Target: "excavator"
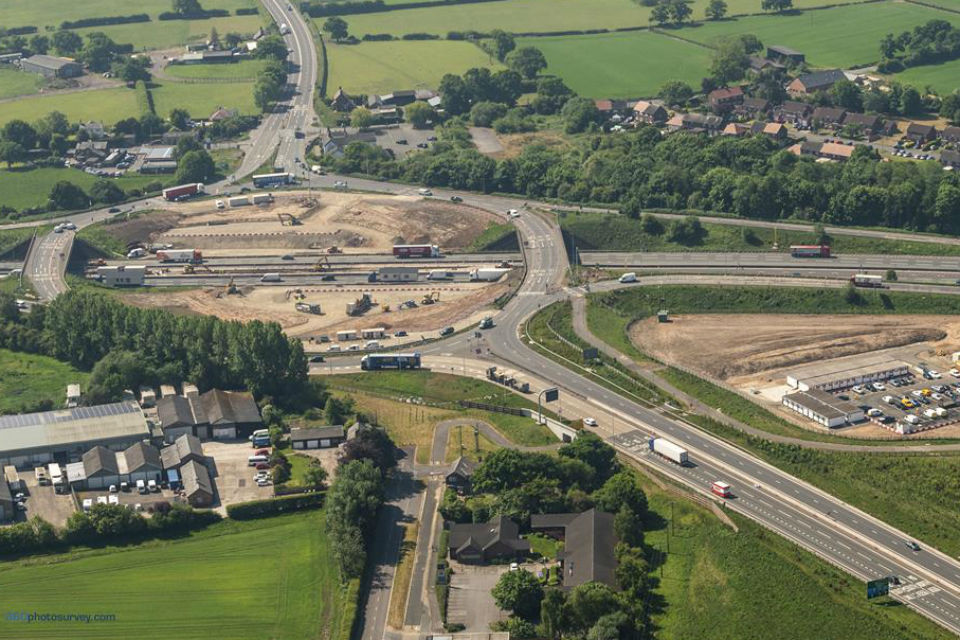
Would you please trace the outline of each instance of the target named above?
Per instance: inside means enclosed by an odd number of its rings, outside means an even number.
[[[313,266],[313,271],[320,272],[332,269],[331,263],[326,255],[322,255],[316,262]]]
[[[242,295],[240,289],[235,285],[233,276],[223,290],[226,295]]]
[[[421,305],[431,305],[440,300],[440,291],[431,291],[429,294],[425,295],[421,301]]]
[[[302,224],[300,220],[291,214],[287,213],[277,213],[281,226],[298,226]]]

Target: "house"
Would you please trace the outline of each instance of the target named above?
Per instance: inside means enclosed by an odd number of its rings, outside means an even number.
[[[954,126],[946,126],[941,133],[941,137],[944,141],[949,142],[960,142],[960,127]]]
[[[220,106],[209,116],[208,120],[212,122],[217,122],[229,119],[237,116],[239,112],[235,109],[228,109]]]
[[[749,64],[748,71],[752,73],[757,74],[767,69],[785,70],[786,66],[785,65],[767,58],[753,55],[749,55],[748,58]]]
[[[669,116],[668,112],[662,105],[642,100],[636,103],[633,107],[633,112],[637,120],[644,123],[659,125],[665,123]]]
[[[88,140],[77,143],[72,150],[68,150],[68,156],[72,156],[76,163],[86,165],[95,165],[104,162],[109,154],[108,147],[108,142],[105,140]]]
[[[346,129],[334,130],[328,128],[325,137],[322,147],[323,154],[341,158],[348,144],[355,143],[377,145],[377,140],[376,132],[371,131],[359,131],[350,133]]]
[[[743,101],[744,95],[741,88],[736,86],[716,89],[708,94],[708,100],[711,110],[718,114],[725,113],[732,110],[735,106]]]
[[[742,137],[751,134],[752,126],[748,124],[738,123],[731,122],[727,124],[720,134],[726,136]]]
[[[848,145],[836,143],[825,143],[814,141],[805,141],[789,148],[788,151],[800,156],[812,156],[824,160],[845,161],[851,157],[855,149],[854,145]]]
[[[952,150],[943,150],[940,155],[940,163],[946,167],[951,167],[954,169],[960,169],[960,151]]]
[[[786,139],[788,134],[786,126],[781,123],[777,123],[765,123],[762,129],[762,134],[777,141],[781,141]]]
[[[720,131],[723,121],[719,116],[713,115],[705,115],[697,113],[688,113],[686,114],[677,114],[666,123],[667,127],[672,131],[681,131],[715,133]]]
[[[775,115],[778,122],[787,122],[795,124],[807,124],[812,108],[810,104],[794,101],[785,101],[779,107],[775,109]]]
[[[826,107],[817,107],[814,110],[810,119],[814,127],[831,127],[835,128],[840,126],[843,122],[846,115],[845,109]]]
[[[172,445],[163,448],[160,453],[162,467],[166,470],[173,469],[178,469],[185,464],[192,461],[203,464],[205,461],[201,442],[197,437],[190,434],[181,435]]]
[[[0,523],[10,521],[14,519],[16,514],[16,509],[10,487],[4,479],[0,479]]]
[[[179,469],[183,491],[188,503],[194,507],[208,507],[213,504],[214,498],[213,484],[207,467],[194,460],[190,460]]]
[[[460,494],[468,493],[471,487],[472,477],[476,467],[474,462],[460,456],[453,464],[450,470],[445,477],[445,482],[447,486],[455,490]]]
[[[450,557],[464,563],[482,563],[497,559],[507,559],[523,556],[531,549],[528,541],[519,538],[519,525],[503,515],[492,518],[488,523],[460,524],[452,525],[449,532]]]
[[[613,114],[614,110],[613,101],[609,99],[595,99],[594,102],[595,106],[602,116],[609,116]]]
[[[156,447],[139,441],[127,449],[121,455],[126,468],[121,468],[121,475],[125,476],[127,481],[134,485],[140,479],[146,483],[152,480],[160,482],[163,469],[160,453]]]
[[[912,141],[916,144],[923,144],[931,141],[937,138],[938,134],[937,130],[933,125],[929,125],[917,123],[910,123],[906,131],[905,136],[907,139]]]
[[[761,98],[755,98],[745,97],[742,102],[734,107],[734,113],[742,117],[750,119],[765,119],[770,111],[770,105],[769,101]]]
[[[86,480],[86,488],[91,489],[103,489],[113,485],[119,485],[121,480],[116,452],[101,446],[95,446],[82,455],[83,468]]]
[[[844,127],[857,127],[864,133],[868,135],[875,134],[881,128],[883,120],[878,115],[857,113],[847,113],[843,123]]]
[[[251,394],[242,392],[225,391],[214,389],[200,395],[199,400],[203,408],[207,422],[210,426],[210,437],[214,439],[234,439],[249,436],[253,431],[262,427],[262,421],[259,410]]]
[[[79,76],[83,74],[83,68],[81,64],[69,58],[58,57],[39,54],[20,60],[20,67],[23,72],[34,73],[40,74],[47,78],[69,78]]]
[[[790,82],[786,88],[789,95],[796,97],[810,95],[819,91],[825,91],[831,89],[835,83],[846,80],[845,74],[839,69],[818,71],[802,75]]]
[[[591,509],[581,513],[549,514],[536,514],[531,516],[531,529],[543,531],[554,537],[564,540],[564,547],[558,558],[562,567],[562,580],[564,588],[568,589],[590,582],[601,582],[617,589],[618,584],[615,576],[617,565],[615,550],[618,540],[614,530],[614,515]]]
[[[784,64],[796,65],[805,63],[805,56],[804,54],[787,47],[779,45],[772,45],[767,47],[766,59]]]
[[[342,87],[339,87],[331,100],[331,106],[335,111],[342,112],[350,112],[357,106],[354,100],[343,91]]]
[[[290,439],[293,449],[308,449],[329,448],[336,447],[345,442],[345,431],[342,425],[332,426],[310,428],[295,428],[290,430]]]

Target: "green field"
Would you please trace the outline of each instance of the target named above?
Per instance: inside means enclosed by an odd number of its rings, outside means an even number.
[[[104,32],[115,41],[119,43],[130,43],[134,45],[135,50],[153,50],[181,45],[191,42],[205,40],[212,28],[216,28],[221,36],[229,32],[236,32],[249,35],[254,33],[263,22],[259,15],[235,16],[202,20],[178,20],[162,21],[154,20],[150,22],[86,28],[76,30],[80,34],[96,31]]]
[[[60,111],[66,115],[69,121],[96,120],[111,124],[128,117],[136,117],[140,115],[135,91],[124,88],[111,88],[35,97],[30,97],[10,102],[0,103],[0,126],[13,119],[21,119],[32,122],[52,111]]]
[[[655,95],[660,87],[670,80],[681,80],[695,87],[706,74],[710,63],[710,49],[647,31],[580,36],[564,36],[520,39],[516,45],[538,47],[544,54],[548,63],[548,72],[560,76],[577,94],[597,98],[633,98]],[[624,64],[625,60],[669,60],[670,64]]]
[[[49,624],[0,621],[0,638],[23,640],[31,638],[162,639],[176,638],[206,640],[217,637],[238,640],[340,638],[341,626],[353,623],[343,616],[354,608],[346,607],[333,553],[324,531],[322,510],[247,522],[224,521],[184,539],[150,542],[139,546],[75,552],[0,564],[0,585],[8,611],[116,615],[114,622],[82,624]]]
[[[46,203],[50,190],[57,181],[66,180],[87,189],[100,178],[75,169],[39,168],[25,171],[15,170],[0,170],[0,202],[19,209],[41,205]],[[149,182],[169,180],[169,177],[131,175],[116,179],[116,183],[123,189],[131,189],[141,187]]]
[[[366,42],[356,45],[344,45],[328,44],[327,49],[330,67],[330,74],[327,86],[330,95],[340,86],[351,94],[371,94],[426,87],[436,89],[443,75],[449,73],[460,74],[473,67],[501,68],[496,64],[491,65],[489,57],[477,47],[465,42],[441,41],[390,41],[386,42]]]
[[[929,86],[941,95],[946,95],[960,89],[960,60],[953,60],[941,64],[913,67],[887,78],[922,89]]]
[[[20,353],[0,349],[0,413],[4,414],[19,413],[58,408],[62,406],[65,398],[66,386],[71,383],[78,383],[84,388],[90,374],[73,369],[70,365],[45,356]]]
[[[224,64],[169,65],[164,70],[165,75],[177,78],[192,79],[213,79],[254,80],[265,65],[265,60],[244,60],[236,63]]]
[[[724,36],[743,34],[755,34],[766,45],[784,45],[804,53],[809,64],[822,67],[849,67],[879,61],[879,44],[884,35],[890,33],[897,34],[933,19],[945,20],[954,24],[960,24],[960,15],[901,2],[883,2],[805,12],[790,16],[775,15],[750,17],[727,21],[707,23],[698,26],[680,29],[675,33],[682,37],[709,44]]]
[[[614,29],[632,27],[645,27],[649,25],[650,8],[629,0],[595,0],[588,2],[577,0],[506,0],[502,2],[491,2],[431,8],[408,9],[381,13],[346,16],[351,33],[359,37],[369,33],[390,33],[396,35],[423,32],[444,36],[450,30],[472,30],[487,32],[499,28],[506,29],[516,34],[595,29]],[[729,15],[761,12],[760,0],[727,0]],[[801,8],[844,3],[849,0],[835,2],[828,0],[794,0],[794,7]],[[691,3],[694,19],[703,19],[708,0],[696,0]],[[638,67],[651,66],[638,60]]]
[[[38,74],[24,73],[8,67],[4,64],[4,68],[0,68],[0,99],[8,98],[25,95],[36,94],[43,83],[43,78]]]
[[[115,0],[87,0],[83,2],[72,0],[4,0],[0,5],[0,24],[11,27],[31,25],[37,26],[42,34],[44,25],[59,26],[62,21],[94,17],[102,17],[146,13],[155,19],[159,13],[171,11],[171,2],[167,0],[139,0],[135,3],[119,3]],[[256,0],[202,0],[202,5],[205,10],[224,9],[232,12],[238,8],[257,6]]]
[[[154,107],[157,114],[166,117],[173,108],[183,108],[195,118],[206,118],[220,106],[239,110],[243,114],[253,114],[257,113],[253,98],[253,84],[248,82],[197,84],[166,82],[151,89],[154,101]]]

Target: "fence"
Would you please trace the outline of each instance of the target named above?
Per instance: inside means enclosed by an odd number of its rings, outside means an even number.
[[[517,408],[470,401],[461,400],[457,403],[464,408],[470,408],[518,416],[529,416],[530,414],[529,410]]]

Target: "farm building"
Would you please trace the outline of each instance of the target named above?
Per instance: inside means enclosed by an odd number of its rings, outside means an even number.
[[[83,74],[83,69],[81,64],[71,59],[39,54],[20,60],[21,71],[32,73],[37,73],[49,78],[69,78],[79,76]]]
[[[562,580],[564,588],[568,589],[590,582],[601,582],[616,588],[617,584],[615,577],[617,563],[614,551],[618,541],[614,529],[614,515],[591,509],[581,513],[549,514],[536,514],[531,516],[531,529],[539,530],[564,541],[564,547],[559,557],[562,567]]]
[[[121,450],[138,441],[151,438],[151,432],[140,406],[135,401],[116,403],[27,414],[0,416],[0,464],[21,467],[48,463],[55,459],[63,461],[80,459],[83,453],[94,446],[99,445],[115,450]]]
[[[464,563],[482,563],[497,559],[506,559],[523,556],[531,549],[529,542],[519,537],[519,526],[512,520],[504,516],[498,516],[486,523],[452,524],[449,534],[450,557]]]
[[[15,516],[15,507],[10,488],[5,480],[0,479],[0,523],[12,520]]]
[[[767,69],[772,69],[783,70],[787,68],[784,64],[774,61],[764,57],[753,55],[749,55],[748,60],[749,64],[748,71],[752,73],[757,74]]]
[[[418,280],[419,276],[419,271],[418,267],[406,267],[408,266],[398,267],[390,266],[388,267],[379,267],[377,274],[378,280],[385,282],[414,282]]]
[[[767,48],[766,58],[770,60],[785,64],[803,64],[805,61],[805,55],[802,53],[781,45],[772,45]]]
[[[802,75],[790,82],[786,87],[789,95],[796,97],[805,96],[821,91],[829,90],[836,83],[846,79],[845,73],[838,69],[818,71]]]
[[[101,446],[96,446],[83,454],[82,460],[86,489],[103,489],[113,485],[118,485],[121,481],[121,477],[116,452]]]
[[[863,410],[851,403],[840,399],[824,391],[817,389],[812,389],[808,391],[800,391],[782,396],[782,404],[788,408],[828,428],[835,428],[850,423],[860,422],[865,418]]]
[[[472,481],[472,477],[476,467],[475,463],[461,456],[453,464],[450,471],[445,475],[445,482],[447,486],[454,489],[461,494],[469,492]]]
[[[158,414],[166,443],[172,442],[180,436],[189,433],[200,438],[227,439],[234,439],[247,436],[262,425],[259,412],[255,402],[250,394],[217,390],[211,390],[199,395],[187,397],[170,394],[165,394],[157,403]]]
[[[805,366],[788,373],[786,381],[790,387],[803,391],[814,389],[830,391],[848,388],[862,383],[881,381],[907,374],[909,368],[907,364],[881,353],[839,358],[828,361]]]
[[[161,462],[163,469],[167,470],[172,469],[178,469],[185,464],[192,461],[200,463],[204,463],[205,459],[200,441],[197,437],[189,434],[179,436],[172,445],[163,448],[160,452]]]
[[[343,426],[326,426],[328,427],[304,428],[297,428],[291,429],[290,436],[291,444],[294,449],[306,449],[329,448],[337,446],[345,441],[345,431]]]
[[[207,467],[196,461],[192,460],[180,467],[180,475],[185,496],[189,504],[194,507],[207,507],[213,504],[214,497],[213,484]]]
[[[146,267],[141,265],[117,265],[115,266],[101,266],[97,267],[97,276],[101,283],[109,287],[128,286],[143,286],[145,279]]]

